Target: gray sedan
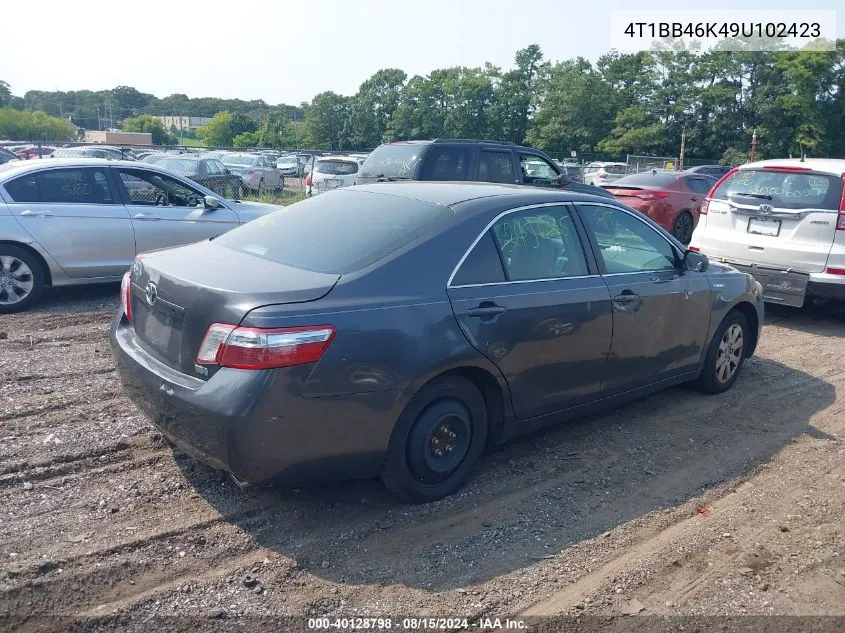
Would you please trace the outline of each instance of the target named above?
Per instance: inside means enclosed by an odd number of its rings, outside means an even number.
[[[745,359],[754,353],[763,320],[762,286],[751,277],[688,249],[644,215],[607,198],[551,189],[503,185],[414,182],[348,186],[305,200],[208,241],[145,255],[126,273],[110,339],[118,373],[129,396],[162,432],[185,451],[247,483],[381,476],[388,488],[407,501],[426,503],[454,492],[467,480],[486,447],[557,421],[623,402],[687,381],[708,393],[726,392],[736,380]]]
[[[226,200],[194,182],[169,171],[146,163],[84,158],[41,161],[14,161],[0,166],[0,314],[24,310],[34,302],[45,287],[119,281],[138,253],[205,240],[279,208],[273,205]]]

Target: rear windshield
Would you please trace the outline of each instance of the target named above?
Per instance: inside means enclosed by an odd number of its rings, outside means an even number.
[[[830,210],[838,210],[842,193],[842,179],[833,175],[758,169],[748,169],[738,171],[725,179],[714,193],[713,198],[734,200],[739,204],[760,204],[767,203],[774,207],[790,209],[811,208]]]
[[[429,231],[452,216],[452,209],[422,201],[377,193],[357,191],[352,188],[328,192],[305,200],[255,220],[215,238],[215,243],[282,264],[311,271],[334,274],[346,274],[366,267]]]
[[[623,187],[627,185],[635,187],[649,186],[665,188],[674,184],[678,177],[675,173],[652,173],[651,171],[628,175],[617,180],[612,183],[611,187]]]
[[[421,144],[398,143],[381,145],[372,152],[361,167],[361,176],[365,178],[412,178],[417,165],[421,159],[422,155],[429,145]]]
[[[180,174],[190,175],[198,173],[199,167],[198,161],[186,159],[176,159],[162,158],[155,161],[155,164]]]
[[[323,161],[316,161],[314,168],[314,172],[318,173],[332,175],[350,175],[355,174],[358,170],[358,163],[348,161],[326,160]]]
[[[607,173],[615,175],[623,175],[626,173],[627,165],[608,165],[601,168]]]

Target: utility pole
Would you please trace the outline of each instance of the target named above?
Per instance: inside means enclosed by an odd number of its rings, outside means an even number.
[[[293,119],[295,131],[295,139],[296,149],[299,150],[299,129],[297,123],[296,112],[296,108],[294,105],[293,110]]]
[[[755,128],[752,135],[751,145],[750,162],[753,162],[755,159],[757,139],[756,132]]]
[[[184,132],[183,117],[183,113],[184,112],[180,111],[179,118],[180,143],[180,145],[184,146]]]
[[[98,131],[102,129],[100,113],[99,105],[96,106],[97,111],[98,127]]]
[[[685,140],[685,126],[682,130],[680,150],[679,163],[678,170],[683,172],[684,166]]]

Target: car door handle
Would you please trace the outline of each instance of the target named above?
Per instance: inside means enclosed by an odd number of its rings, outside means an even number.
[[[627,290],[613,297],[614,302],[623,303],[627,303],[635,301],[640,297],[636,294],[631,291]]]
[[[30,210],[24,210],[21,214],[22,217],[53,217],[53,215],[50,211],[37,212]]]
[[[133,219],[142,220],[158,220],[161,218],[155,214],[140,213],[133,215]]]
[[[472,308],[467,311],[467,315],[471,317],[486,318],[496,316],[505,312],[507,308],[497,305],[487,305],[483,304],[475,308]]]

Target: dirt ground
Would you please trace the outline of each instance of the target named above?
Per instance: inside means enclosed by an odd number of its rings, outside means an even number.
[[[49,630],[42,616],[74,616],[122,630],[166,630],[204,630],[216,624],[227,630],[261,616],[441,616],[521,618],[561,614],[578,623],[625,614],[627,624],[652,616],[845,615],[845,309],[837,306],[800,311],[770,308],[759,349],[729,393],[709,397],[682,387],[509,444],[487,456],[470,484],[460,494],[427,506],[400,506],[375,480],[306,487],[240,490],[226,477],[170,449],[122,394],[108,348],[107,331],[116,303],[117,287],[54,292],[35,311],[0,318],[0,630]],[[56,620],[52,630],[67,630],[67,622]]]

